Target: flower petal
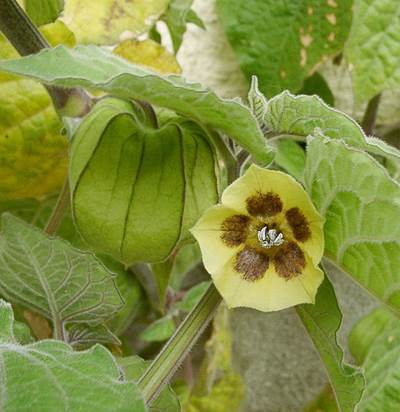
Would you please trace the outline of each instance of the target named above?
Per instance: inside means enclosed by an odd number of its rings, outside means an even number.
[[[220,271],[223,267],[243,246],[239,244],[237,234],[239,222],[233,217],[241,215],[234,210],[222,205],[216,205],[207,210],[191,230],[191,232],[198,242],[200,246],[204,265],[209,273]],[[232,237],[235,242],[228,242],[226,239],[226,234],[229,233],[226,222],[233,219],[233,228]]]
[[[232,257],[223,267],[211,274],[216,287],[230,308],[239,307],[250,307],[264,312],[275,311],[283,309],[304,303],[314,303],[316,294],[319,286],[322,282],[324,275],[322,271],[318,266],[314,266],[312,259],[305,254],[306,266],[301,275],[287,280],[277,274],[274,265],[270,264],[264,276],[256,281],[250,281],[246,280],[235,270],[236,258]]]
[[[249,213],[248,208],[248,200],[258,195],[259,197],[259,203],[265,201],[264,209],[273,210],[276,204],[270,196],[278,196],[283,206],[283,212],[296,208],[303,214],[309,225],[311,235],[304,241],[299,243],[301,247],[312,259],[315,264],[321,260],[324,249],[323,225],[324,221],[313,205],[308,195],[301,185],[292,177],[282,172],[262,168],[252,164],[243,176],[242,176],[225,189],[222,196],[222,204],[241,213]],[[257,203],[253,205],[257,210],[262,208]],[[288,230],[292,231],[288,222],[287,223]],[[269,198],[264,197],[269,194]]]

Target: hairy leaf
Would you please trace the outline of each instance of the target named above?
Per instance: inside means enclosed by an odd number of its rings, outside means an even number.
[[[340,412],[353,412],[362,395],[364,384],[364,379],[361,371],[349,365],[343,363],[343,351],[338,344],[336,335],[341,323],[342,317],[333,288],[327,276],[319,289],[316,300],[315,305],[309,304],[300,305],[295,308],[305,326],[327,370],[335,395]]]
[[[89,326],[84,324],[73,324],[71,328],[68,329],[68,343],[74,348],[82,349],[83,348],[87,348],[98,343],[106,344],[121,345],[121,343],[117,336],[116,336],[104,325]]]
[[[391,313],[384,309],[377,309],[357,324],[351,333],[350,346],[351,349],[358,359],[362,360],[362,365],[365,371],[366,383],[366,388],[363,397],[357,410],[359,412],[392,412],[400,409],[400,375],[399,371],[400,363],[400,320]]]
[[[168,0],[135,0],[134,2],[123,0],[104,0],[97,2],[82,0],[68,0],[65,5],[64,16],[64,20],[75,34],[79,43],[115,44],[121,34],[125,31],[131,31],[137,36],[148,31],[163,12],[165,11],[168,4]]]
[[[325,254],[338,266],[379,299],[400,313],[400,288],[398,268],[400,264],[400,228],[398,221],[400,210],[400,186],[392,179],[381,165],[366,153],[349,147],[339,140],[331,140],[320,137],[311,139],[308,144],[305,175],[305,185],[316,207],[325,218]]]
[[[265,103],[262,110],[263,114],[263,125],[268,131],[270,137],[278,136],[289,137],[296,139],[304,139],[309,135],[315,135],[321,133],[330,138],[335,139],[341,139],[352,146],[366,150],[374,154],[394,159],[396,162],[400,162],[400,151],[379,139],[366,136],[358,123],[345,114],[328,106],[318,96],[307,96],[303,95],[295,96],[287,92],[284,92]]]
[[[37,229],[8,214],[2,214],[2,230],[0,240],[0,294],[9,300],[23,305],[51,320],[55,328],[61,328],[67,324],[79,322],[97,325],[110,317],[122,306],[122,300],[115,284],[114,278],[108,270],[92,255],[73,248],[67,243],[59,239],[50,239]]]
[[[169,386],[166,386],[160,393],[158,397],[151,405],[149,409],[150,412],[180,412],[181,410],[178,398]],[[146,361],[142,359],[138,356],[128,356],[130,357],[117,358],[118,363],[122,369],[126,378],[135,381],[139,379],[141,375],[145,372],[146,368],[151,364],[151,361]]]
[[[148,39],[141,41],[132,39],[121,42],[114,50],[115,54],[124,58],[132,63],[141,65],[152,69],[161,74],[173,74],[171,73],[180,74],[181,69],[174,55],[168,52],[163,46],[152,40]]]
[[[400,45],[400,2],[396,0],[357,0],[354,21],[349,41],[346,46],[345,53],[350,64],[354,90],[358,100],[368,100],[385,89],[400,88],[400,69],[399,65]]]
[[[215,93],[196,84],[186,83],[183,78],[176,76],[160,77],[151,72],[133,65],[103,49],[93,46],[79,46],[72,50],[59,46],[53,49],[43,51],[36,55],[30,56],[17,60],[0,62],[0,70],[11,72],[36,79],[53,85],[76,87],[74,86],[92,87],[106,91],[118,96],[143,100],[155,105],[173,110],[185,116],[196,120],[205,125],[223,132],[230,136],[251,154],[259,162],[265,164],[271,162],[271,153],[255,120],[249,109],[237,101],[220,99]]]
[[[25,8],[26,12],[35,24],[35,25],[40,26],[50,23],[54,22],[62,12],[64,7],[64,0],[24,0]]]
[[[62,125],[52,105],[50,97],[43,87],[36,82],[0,72],[0,201],[32,197],[39,197],[56,191],[61,185],[67,170],[67,138],[61,135]],[[42,32],[52,45],[63,43],[70,46],[75,45],[75,38],[63,23],[57,22],[40,28]],[[9,59],[19,57],[17,53],[0,33],[0,59]]]
[[[19,345],[14,338],[13,325],[14,319],[10,304],[0,300],[0,391],[1,395],[0,402],[1,410],[5,412],[52,412],[57,411],[70,412],[95,410],[99,412],[126,412],[132,410],[136,412],[146,412],[146,408],[140,393],[135,383],[121,378],[120,371],[113,357],[104,347],[97,345],[89,350],[75,353],[70,346],[62,342],[51,340],[45,340],[25,346]]]
[[[217,0],[217,10],[229,40],[238,57],[242,69],[249,78],[253,75],[257,75],[260,80],[260,87],[264,94],[270,97],[286,89],[297,91],[301,88],[305,79],[318,63],[341,51],[350,29],[352,16],[352,0],[331,0],[322,2],[318,0],[249,0],[244,3],[239,0]]]
[[[374,344],[375,340],[381,336],[386,334],[389,329],[390,323],[396,318],[388,311],[382,308],[376,309],[370,314],[359,321],[350,332],[349,339],[349,346],[352,356],[356,359],[358,364],[362,365],[366,359],[369,351]],[[398,324],[394,329],[399,326]],[[396,323],[399,323],[398,319]]]

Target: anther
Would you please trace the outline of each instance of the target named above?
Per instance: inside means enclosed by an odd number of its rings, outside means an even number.
[[[269,248],[282,245],[284,241],[283,235],[280,231],[279,233],[274,229],[270,229],[269,231],[267,226],[264,226],[262,229],[258,230],[257,236],[260,243],[262,247]]]

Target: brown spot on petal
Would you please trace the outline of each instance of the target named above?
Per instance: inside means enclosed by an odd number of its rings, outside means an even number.
[[[224,220],[221,226],[221,232],[222,230],[221,238],[227,246],[233,247],[237,246],[245,242],[247,238],[248,230],[250,219],[247,215],[234,215],[229,217]]]
[[[258,192],[257,194],[246,199],[246,203],[248,212],[253,216],[273,216],[282,211],[282,203],[280,197],[276,194],[271,192],[267,193],[262,193]]]
[[[283,245],[276,254],[274,258],[274,265],[278,275],[288,280],[299,275],[305,267],[306,265],[305,257],[303,252],[298,245],[294,242],[288,242]]]
[[[236,255],[236,262],[234,267],[236,271],[242,274],[243,279],[250,281],[255,281],[262,278],[268,268],[269,264],[269,260],[268,256],[259,252],[255,249],[250,247],[246,247]]]
[[[311,233],[310,229],[309,224],[303,213],[299,210],[300,209],[296,207],[289,209],[286,213],[286,217],[287,221],[293,232],[295,239],[302,242],[307,241],[311,237]]]

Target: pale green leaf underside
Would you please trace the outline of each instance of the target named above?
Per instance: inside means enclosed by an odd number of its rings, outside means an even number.
[[[334,290],[328,278],[326,276],[323,284],[320,286],[316,300],[315,305],[308,304],[297,306],[296,309],[310,336],[325,366],[336,397],[337,402],[340,412],[353,412],[355,407],[361,398],[364,386],[364,379],[361,371],[349,365],[343,363],[343,351],[337,343],[336,334],[341,325],[342,316],[338,306]]]
[[[121,297],[115,285],[113,275],[91,254],[82,252],[73,248],[64,240],[47,238],[43,233],[34,227],[9,214],[2,214],[2,230],[0,238],[0,294],[12,302],[16,302],[32,309],[58,324],[65,324],[79,322],[94,324],[103,322],[114,314],[122,305]]]
[[[399,63],[400,49],[400,2],[396,0],[356,0],[356,10],[350,38],[345,50],[345,54],[352,68],[351,72],[355,94],[359,101],[368,100],[383,90],[400,87],[400,67]]]
[[[378,309],[360,321],[352,331],[353,338],[350,342],[352,352],[361,348],[361,354],[364,359],[362,365],[365,371],[366,387],[364,394],[356,412],[392,412],[400,410],[400,320],[389,312],[383,309]],[[364,336],[367,336],[367,346]]]
[[[334,0],[330,1],[310,0],[248,0],[244,2],[240,0],[217,0],[217,7],[218,14],[231,44],[237,55],[242,69],[249,79],[253,74],[259,77],[261,90],[269,97],[286,89],[296,91],[301,88],[304,80],[315,66],[325,58],[340,51],[348,35],[351,24],[352,14],[351,10],[352,0]]]
[[[183,78],[174,75],[162,77],[146,69],[135,66],[105,50],[95,46],[79,46],[73,49],[68,49],[62,46],[58,46],[53,49],[47,49],[36,55],[25,57],[18,60],[4,61],[0,62],[0,69],[9,72],[33,78],[48,84],[71,87],[79,86],[86,87],[94,87],[121,97],[138,99],[146,101],[154,105],[167,108],[225,133],[233,138],[255,158],[259,163],[269,163],[271,156],[255,119],[248,108],[236,101],[221,99],[213,92],[197,84],[186,83]]]
[[[86,411],[107,412],[111,411],[120,412],[145,412],[146,408],[136,384],[132,381],[121,380],[120,372],[114,358],[104,347],[97,345],[89,350],[75,353],[68,344],[50,339],[23,346],[16,343],[11,332],[7,334],[1,333],[0,338],[0,410],[4,412],[67,412]],[[14,319],[11,306],[0,300],[0,328],[12,332]]]
[[[400,237],[399,217],[400,213],[400,187],[388,174],[382,166],[366,153],[346,146],[342,141],[319,138],[309,139],[305,173],[305,185],[317,208],[325,218],[325,252],[327,256],[379,299],[400,313]]]
[[[268,131],[268,135],[272,138],[280,135],[290,137],[294,139],[304,139],[308,136],[320,133],[332,139],[341,139],[346,143],[351,146],[365,150],[377,155],[391,158],[398,162],[400,161],[400,151],[379,139],[366,136],[358,123],[345,114],[335,109],[330,107],[317,96],[309,96],[303,95],[295,96],[287,92],[284,92],[271,99],[266,103],[262,104],[263,108],[258,108],[259,116],[263,118],[263,125]]]

